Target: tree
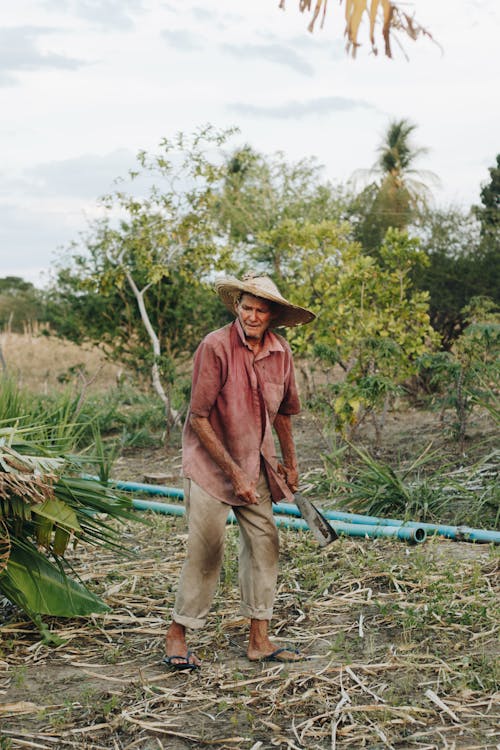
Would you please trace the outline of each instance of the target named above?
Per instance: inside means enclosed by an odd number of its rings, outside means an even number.
[[[427,209],[422,212],[415,229],[419,237],[422,249],[426,254],[429,260],[428,264],[415,268],[413,275],[413,281],[418,289],[427,290],[430,296],[430,314],[432,325],[440,334],[443,348],[449,349],[454,339],[461,334],[465,325],[462,310],[472,297],[480,295],[489,295],[489,281],[488,274],[484,274],[479,251],[480,241],[480,226],[470,211],[457,207],[438,209]]]
[[[474,206],[474,212],[481,225],[481,236],[484,241],[494,244],[498,248],[500,244],[500,153],[496,158],[496,166],[489,169],[490,177],[490,182],[483,185],[481,189],[480,196],[482,206]]]
[[[465,323],[464,331],[454,341],[450,351],[427,355],[421,358],[421,367],[432,386],[437,390],[443,413],[446,408],[454,408],[456,419],[453,430],[462,453],[464,452],[467,424],[475,403],[487,408],[494,417],[500,384],[500,313],[497,306],[487,297],[473,297],[461,312]],[[498,406],[495,412],[498,420]]]
[[[392,58],[391,41],[391,34],[395,31],[401,31],[411,39],[415,40],[422,35],[432,38],[429,32],[420,25],[413,17],[398,7],[398,4],[385,0],[372,0],[368,11],[366,0],[345,0],[344,4],[346,24],[345,35],[348,40],[347,49],[354,57],[360,44],[358,40],[358,33],[365,11],[369,17],[369,37],[373,53],[377,54],[378,50],[375,40],[375,30],[377,22],[382,24],[382,32],[385,55]],[[316,0],[311,21],[309,25],[309,31],[313,31],[316,20],[322,11],[323,16],[322,25],[324,21],[327,9],[327,0]],[[311,0],[299,0],[299,10],[311,12]],[[280,8],[285,8],[285,0],[280,0]]]
[[[43,295],[41,291],[36,289],[33,284],[17,276],[0,277],[0,328],[8,327],[11,331],[22,332],[25,325],[37,321],[43,320],[45,315]]]
[[[416,271],[414,278],[417,287],[430,291],[430,312],[433,325],[441,334],[443,347],[449,350],[454,340],[462,334],[467,324],[463,311],[474,297],[489,297],[495,304],[500,304],[500,154],[497,158],[497,166],[490,169],[490,181],[482,186],[480,196],[482,205],[474,206],[468,211],[453,207],[441,209],[423,209],[414,225],[414,231],[420,236],[422,249],[427,253],[430,263]]]
[[[324,393],[330,414],[339,429],[353,431],[364,417],[385,409],[395,388],[416,371],[418,357],[430,348],[437,338],[431,327],[428,312],[428,294],[412,289],[411,274],[415,265],[426,262],[425,254],[419,250],[418,242],[395,230],[389,231],[378,259],[362,253],[359,245],[350,240],[348,226],[329,221],[301,224],[288,220],[270,232],[267,239],[281,254],[286,272],[281,285],[285,294],[295,303],[315,311],[319,315],[314,325],[291,330],[287,336],[295,350],[310,357],[316,355],[323,363],[340,367],[344,374],[341,382],[333,382]],[[379,438],[383,420],[375,420],[374,424]]]
[[[94,312],[100,313],[99,319],[86,332],[80,321],[76,330],[89,338],[103,341],[115,356],[140,358],[150,364],[153,387],[163,402],[168,427],[177,422],[178,415],[172,404],[169,383],[174,377],[173,354],[188,350],[192,331],[197,331],[211,305],[205,303],[207,296],[203,284],[214,270],[230,263],[230,252],[219,232],[215,213],[216,189],[226,173],[223,160],[209,159],[206,152],[220,149],[232,131],[218,132],[209,127],[188,137],[181,133],[173,140],[164,139],[157,154],[152,155],[142,152],[138,155],[138,168],[130,173],[131,186],[128,192],[122,186],[100,200],[105,216],[92,223],[88,232],[82,238],[83,252],[76,252],[77,246],[72,246],[72,267],[59,270],[59,281],[64,283],[74,313],[82,309],[86,318]]]
[[[500,304],[500,153],[496,158],[496,166],[489,169],[490,181],[482,186],[480,194],[481,206],[474,206],[473,211],[480,223],[480,242],[478,250],[478,262],[476,268],[476,276],[483,280],[483,288],[475,293],[489,296],[495,303]]]
[[[223,185],[219,203],[219,218],[222,232],[227,234],[241,265],[250,264],[273,274],[278,283],[286,274],[280,248],[268,242],[268,234],[285,221],[317,223],[327,220],[341,221],[347,215],[350,198],[346,190],[321,180],[322,167],[313,158],[303,159],[295,163],[288,163],[281,152],[267,157],[246,146],[235,151],[227,158],[227,175]]]
[[[416,217],[421,209],[426,206],[431,194],[425,181],[433,181],[437,179],[432,172],[414,169],[415,161],[423,154],[427,153],[427,149],[414,146],[410,139],[417,126],[405,119],[390,121],[382,143],[377,149],[378,157],[372,169],[367,172],[358,172],[357,177],[376,177],[360,194],[352,207],[352,218],[355,224],[355,237],[367,252],[373,252],[381,245],[388,228],[393,228],[405,231]]]

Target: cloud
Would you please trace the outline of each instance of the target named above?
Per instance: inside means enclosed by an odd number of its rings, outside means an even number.
[[[76,70],[86,63],[60,54],[40,51],[37,46],[38,38],[43,35],[56,32],[56,29],[24,26],[20,27],[0,28],[0,84],[9,85],[17,82],[13,74],[28,71],[36,71],[42,69],[55,69]]]
[[[13,275],[20,276],[39,286],[45,283],[41,273],[45,272],[45,279],[56,253],[61,252],[61,248],[68,245],[75,237],[75,228],[67,219],[67,215],[62,212],[51,212],[15,206],[0,204],[0,244],[1,250],[0,276]]]
[[[229,109],[239,114],[263,118],[274,118],[278,119],[301,118],[319,116],[324,116],[335,113],[348,112],[358,109],[368,110],[378,112],[377,108],[368,102],[362,100],[335,96],[299,101],[293,101],[276,105],[256,105],[240,102],[230,103]]]
[[[312,76],[314,72],[314,68],[304,58],[289,47],[281,44],[271,43],[263,44],[223,44],[222,49],[235,57],[255,61],[260,61],[264,60],[286,66],[303,75]]]
[[[85,203],[96,204],[99,197],[115,188],[115,181],[119,178],[127,178],[129,170],[137,166],[135,154],[126,149],[118,149],[103,156],[92,154],[84,155],[74,158],[37,164],[16,174],[0,172],[0,205],[12,204],[14,205],[25,204],[30,201],[35,204],[56,198],[59,202],[78,201]],[[142,183],[139,179],[133,183],[140,188]]]
[[[344,60],[346,56],[346,45],[343,39],[320,36],[320,34],[314,34],[307,33],[290,39],[291,46],[295,49],[299,49],[308,54],[317,55],[318,51],[328,56],[333,61]]]
[[[319,33],[312,34],[306,31],[301,34],[289,37],[286,41],[287,46],[308,56],[314,56],[317,58],[319,53],[323,56],[325,55],[334,60],[344,60],[346,56],[346,46],[344,40],[327,36],[319,30]],[[266,29],[258,30],[258,36],[269,45],[277,43],[283,44],[283,40],[276,34]]]
[[[23,179],[26,190],[30,190],[37,195],[58,195],[68,197],[77,197],[87,199],[96,199],[102,194],[112,189],[114,181],[118,178],[127,175],[128,170],[136,166],[136,160],[134,154],[126,149],[118,149],[103,156],[92,154],[83,155],[75,158],[44,163],[39,164],[24,172]]]
[[[99,196],[117,187],[133,194],[141,194],[150,187],[146,180],[139,178],[131,184],[114,184],[116,178],[127,177],[128,170],[137,166],[135,154],[125,149],[119,149],[102,156],[93,154],[83,155],[76,158],[40,163],[15,175],[0,171],[0,276],[19,275],[40,286],[46,282],[39,273],[49,270],[55,255],[59,256],[82,232],[86,232],[93,219],[102,216],[102,210],[98,203]]]
[[[199,6],[194,6],[191,8],[191,12],[195,19],[203,22],[208,21],[213,21],[219,19],[219,14],[213,11],[203,7]]]
[[[52,11],[63,11],[77,16],[86,20],[99,27],[126,30],[131,30],[134,26],[133,14],[143,11],[143,0],[45,0],[45,7]]]
[[[201,44],[197,35],[185,30],[180,29],[176,30],[164,30],[161,32],[161,36],[167,44],[168,46],[184,52],[196,50],[201,48]]]
[[[244,22],[244,18],[241,14],[230,11],[228,8],[211,9],[198,5],[189,8],[189,12],[195,20],[203,23],[210,22],[215,25],[220,29],[224,29],[228,27],[228,25],[240,25]]]

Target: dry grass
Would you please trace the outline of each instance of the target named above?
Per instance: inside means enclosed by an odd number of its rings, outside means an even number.
[[[60,379],[72,374],[71,369],[82,369],[85,380],[94,379],[88,391],[103,391],[116,384],[121,368],[114,364],[107,362],[102,352],[96,347],[82,347],[62,339],[29,333],[21,334],[9,332],[0,333],[0,344],[7,367],[7,372],[16,378],[19,386],[24,387],[35,393],[48,393],[65,387],[65,383],[61,383]],[[76,373],[73,377],[80,383],[84,382]]]
[[[77,549],[73,560],[82,578],[101,591],[113,612],[87,621],[53,621],[52,625],[67,642],[56,649],[43,646],[33,625],[12,617],[1,629],[0,681],[3,748],[78,748],[116,750],[207,747],[263,750],[267,748],[421,748],[485,749],[498,747],[500,704],[495,666],[498,656],[499,600],[498,557],[489,547],[438,540],[413,549],[394,542],[341,540],[322,551],[305,534],[282,530],[282,574],[272,629],[279,644],[293,643],[311,657],[295,665],[249,663],[245,656],[247,622],[238,617],[236,565],[237,530],[229,529],[220,589],[206,630],[189,635],[204,663],[200,672],[174,673],[162,666],[163,640],[184,551],[185,537],[183,522],[157,515],[149,528],[129,526],[123,536],[139,553],[137,560],[117,560],[114,555]]]

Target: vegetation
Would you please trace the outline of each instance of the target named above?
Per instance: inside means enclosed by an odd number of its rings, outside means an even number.
[[[19,426],[27,421],[20,412],[11,427],[5,418],[0,429],[0,592],[24,611],[36,623],[47,642],[57,642],[57,636],[52,636],[42,621],[41,615],[72,617],[107,611],[108,607],[81,583],[71,577],[64,568],[65,554],[71,541],[123,550],[118,530],[110,523],[111,519],[123,520],[132,518],[130,501],[97,482],[80,478],[85,464],[83,458],[66,452],[82,437],[82,427],[69,420],[67,410],[64,422],[59,411],[52,414],[53,424],[39,422],[32,426]],[[11,387],[8,402],[13,410],[23,403],[23,396]]]
[[[5,278],[0,286],[0,308],[5,334],[0,343],[0,485],[0,591],[34,620],[46,639],[55,638],[40,617],[74,617],[106,611],[108,605],[84,585],[78,564],[91,546],[101,546],[100,555],[114,555],[124,542],[121,530],[132,518],[130,503],[106,487],[116,457],[132,462],[142,449],[178,450],[180,421],[188,403],[191,354],[203,334],[231,319],[211,290],[213,277],[222,271],[238,274],[253,267],[271,275],[288,298],[319,313],[315,325],[284,332],[294,350],[309,416],[318,425],[307,490],[316,498],[364,512],[490,527],[498,525],[497,457],[491,436],[498,427],[499,358],[498,265],[498,167],[492,168],[477,205],[469,211],[432,208],[421,186],[412,182],[415,161],[421,150],[410,141],[416,127],[402,119],[391,124],[379,151],[376,179],[362,193],[323,181],[318,163],[307,159],[291,165],[280,154],[267,158],[248,147],[229,148],[232,132],[218,132],[211,128],[162,142],[156,154],[139,153],[137,168],[99,203],[102,215],[61,260],[51,288],[42,294],[19,279]],[[89,365],[82,347],[72,360],[64,349],[44,360],[32,351],[29,367],[14,365],[6,344],[34,315],[43,325],[44,345],[51,346],[54,334],[95,350],[117,364],[114,381],[99,392],[96,388],[102,363]],[[410,449],[386,447],[388,418],[407,406],[439,410],[432,438],[423,443],[413,434]],[[403,639],[417,631],[425,620],[419,603],[411,602]],[[35,361],[40,370],[37,391],[21,388],[18,381]],[[92,455],[98,455],[93,470],[104,483],[81,479]],[[318,599],[313,569],[307,569],[307,598]],[[480,442],[474,429],[477,418],[488,427]],[[52,721],[65,721],[61,712]]]
[[[473,298],[470,304],[464,308],[464,317],[469,323],[462,334],[454,343],[451,351],[424,355],[421,360],[421,364],[427,370],[426,377],[435,389],[434,399],[443,409],[454,408],[456,418],[453,428],[453,434],[463,453],[466,436],[467,422],[475,404],[479,403],[493,411],[500,388],[500,316],[489,299]]]
[[[32,322],[44,320],[46,316],[44,296],[42,292],[34,287],[34,285],[16,276],[0,277],[0,329],[21,332]]]
[[[289,336],[295,348],[303,354],[316,355],[320,361],[330,366],[338,365],[344,373],[344,378],[316,391],[315,400],[330,415],[338,429],[349,437],[367,416],[373,417],[379,443],[384,420],[377,419],[377,412],[386,410],[390,399],[404,380],[417,370],[417,358],[438,340],[430,325],[427,309],[427,294],[411,289],[410,271],[417,264],[425,261],[425,257],[418,249],[418,243],[396,230],[390,230],[379,252],[379,260],[362,253],[356,243],[350,243],[336,230],[321,224],[317,229],[305,224],[294,235],[290,230],[283,237],[283,227],[273,235],[271,241],[276,247],[287,247],[289,255],[289,294],[295,301],[317,311],[320,316],[316,326],[295,331]]]
[[[128,193],[123,185],[100,200],[106,216],[91,224],[83,243],[90,253],[80,253],[75,245],[72,249],[72,268],[62,268],[59,275],[63,285],[63,300],[56,289],[53,303],[56,307],[63,301],[62,312],[73,304],[77,310],[68,318],[73,325],[72,336],[89,338],[108,346],[110,353],[126,362],[132,360],[151,370],[152,384],[164,405],[167,429],[178,421],[179,415],[173,407],[170,391],[174,370],[173,359],[192,347],[194,338],[199,339],[200,329],[192,323],[206,323],[212,306],[205,304],[207,289],[200,291],[200,286],[210,272],[228,265],[228,252],[217,236],[214,215],[215,187],[224,175],[224,167],[208,159],[206,153],[209,148],[220,147],[229,135],[206,128],[188,139],[181,134],[174,141],[162,140],[159,154],[151,156],[143,152],[138,155],[138,168],[129,173],[131,189]],[[133,190],[135,182],[143,183],[141,191]],[[192,314],[191,325],[183,325]],[[100,315],[95,318],[96,306]]]
[[[429,172],[415,169],[415,163],[421,155],[427,153],[427,149],[415,146],[411,140],[417,125],[403,119],[390,122],[381,144],[378,148],[378,156],[374,167],[363,175],[371,181],[360,193],[353,203],[351,218],[354,222],[355,237],[367,252],[376,253],[383,241],[388,229],[393,228],[406,231],[427,205],[432,194],[427,183],[436,183],[436,176]]]

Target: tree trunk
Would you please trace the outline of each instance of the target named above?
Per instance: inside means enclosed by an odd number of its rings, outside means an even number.
[[[167,433],[170,428],[178,423],[180,419],[180,413],[172,408],[170,397],[163,387],[160,376],[160,371],[158,363],[161,353],[159,339],[153,327],[146,308],[144,300],[144,295],[149,287],[149,284],[141,290],[139,290],[130,272],[126,270],[126,278],[136,298],[141,318],[152,344],[154,359],[151,371],[152,381],[153,387],[160,398],[164,405],[167,429]]]
[[[314,383],[309,362],[304,360],[299,363],[299,369],[304,379],[305,398],[308,402],[312,396],[314,392]]]

